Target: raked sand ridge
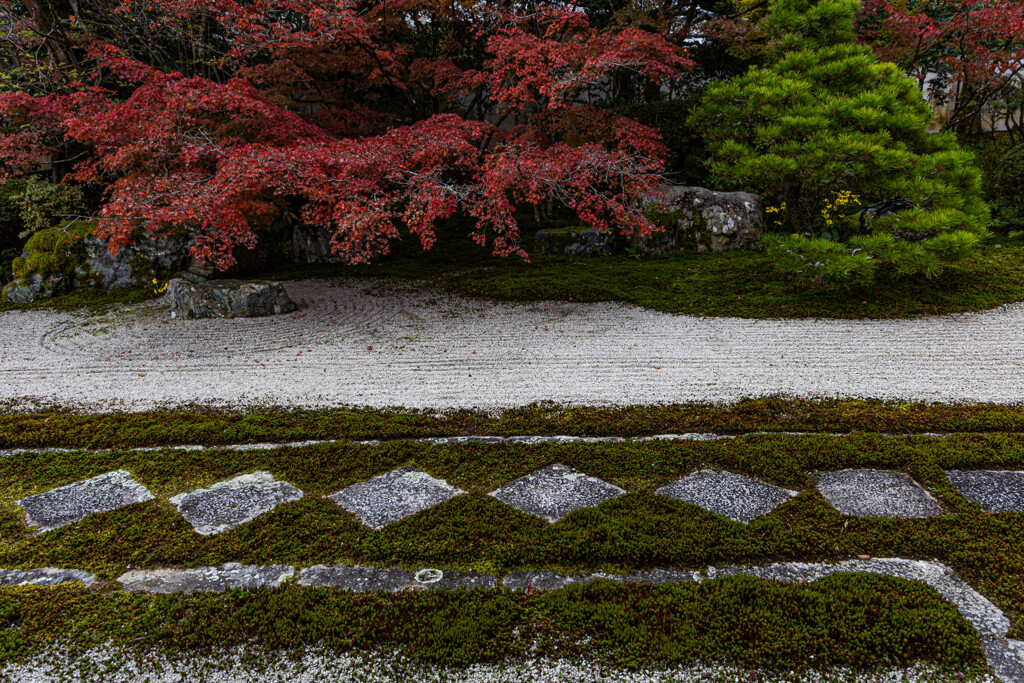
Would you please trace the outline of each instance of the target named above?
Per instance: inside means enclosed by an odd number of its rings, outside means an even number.
[[[155,302],[95,315],[40,310],[0,313],[0,400],[25,409],[41,403],[102,410],[139,410],[196,403],[240,407],[265,405],[315,407],[347,405],[501,409],[546,400],[566,404],[617,405],[734,400],[747,396],[778,394],[829,397],[842,396],[934,401],[1024,402],[1024,303],[980,313],[897,320],[754,320],[676,316],[618,304],[555,302],[520,304],[465,300],[417,283],[351,279],[338,284],[316,279],[284,283],[300,311],[263,319],[171,320],[167,307]]]

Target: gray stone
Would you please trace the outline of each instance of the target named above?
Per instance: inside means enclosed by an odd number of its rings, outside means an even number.
[[[162,272],[177,272],[187,268],[191,259],[191,247],[194,241],[190,238],[173,238],[162,236],[152,239],[141,236],[131,244],[123,247],[112,255],[109,250],[109,241],[90,237],[83,240],[87,260],[75,269],[75,288],[90,287],[106,289],[115,289],[142,284],[151,285],[150,279]]]
[[[622,437],[586,437],[564,436],[515,436],[509,437],[504,441],[511,444],[559,444],[582,443],[622,443],[627,440]]]
[[[85,585],[93,584],[96,580],[95,576],[84,571],[54,568],[40,568],[28,570],[0,570],[0,586],[52,586],[77,581]]]
[[[660,488],[655,493],[696,505],[714,513],[745,524],[762,515],[768,514],[775,508],[795,496],[796,492],[758,481],[748,477],[727,472],[707,469],[695,472],[680,480]]]
[[[898,518],[914,518],[940,515],[943,511],[937,501],[908,475],[902,472],[868,469],[849,469],[815,474],[814,479],[821,494],[842,514],[857,516],[878,516]]]
[[[556,590],[575,583],[586,583],[594,577],[590,574],[567,574],[551,571],[538,571],[534,572],[524,571],[514,571],[505,575],[502,579],[503,586],[513,590],[530,591],[543,591]]]
[[[426,568],[418,570],[414,575],[414,582],[409,588],[416,590],[490,589],[497,585],[496,578],[492,575],[466,571],[441,570],[437,569]]]
[[[571,512],[583,508],[596,506],[606,500],[623,495],[625,490],[596,478],[579,473],[562,464],[554,464],[513,481],[489,495],[521,511],[555,522]]]
[[[946,475],[962,495],[979,505],[984,512],[1024,512],[1024,471],[947,471]]]
[[[408,467],[402,467],[383,475],[350,486],[330,496],[336,503],[355,515],[365,524],[374,529],[380,529],[389,524],[432,507],[465,492],[450,485],[445,481],[435,478],[424,472]]]
[[[626,583],[633,583],[649,585],[659,585],[665,583],[691,583],[695,581],[694,574],[688,571],[656,569],[631,572],[627,574],[610,574],[602,572],[571,574],[549,571],[514,571],[504,576],[502,582],[504,586],[513,590],[539,591],[556,590],[572,584],[589,582],[596,579],[602,579]]]
[[[177,495],[170,500],[199,534],[210,535],[222,532],[248,522],[280,505],[298,500],[304,495],[301,491],[287,482],[278,481],[268,472],[260,471],[217,483],[206,489],[199,489]]]
[[[217,280],[195,284],[179,278],[170,281],[165,298],[171,309],[171,317],[192,318],[214,318],[259,317],[297,311],[297,306],[288,296],[282,284],[275,282],[246,282],[234,280]]]
[[[26,304],[51,298],[57,295],[65,293],[68,289],[67,283],[61,275],[43,275],[36,272],[27,282],[21,281],[15,281],[8,284],[0,291],[0,301],[5,301],[16,304]]]
[[[439,437],[419,439],[415,439],[412,441],[440,445],[473,444],[473,443],[496,444],[505,443],[505,438],[497,436],[457,436],[453,437]]]
[[[656,203],[660,204],[669,212],[678,212],[676,241],[681,241],[684,236],[695,242],[697,251],[721,251],[746,248],[760,240],[764,229],[762,204],[758,195],[742,192],[718,192],[698,187],[676,186],[667,185],[660,187]]]
[[[987,661],[1000,681],[1004,683],[1024,683],[1024,641],[1000,638],[993,640],[986,640],[982,643],[986,656]]]
[[[710,567],[708,571],[708,579],[742,574],[789,583],[809,582],[840,572],[850,572],[882,574],[910,580],[916,580],[928,584],[954,605],[965,619],[975,628],[979,635],[1001,637],[1006,635],[1010,626],[1009,619],[990,601],[957,576],[948,566],[935,562],[889,558],[876,558],[868,560],[853,560],[832,564],[787,563],[764,566],[730,566],[719,568]]]
[[[79,521],[90,515],[109,511],[133,504],[150,500],[155,498],[147,489],[134,480],[128,471],[118,470],[27,497],[15,502],[25,510],[27,524],[48,531]]]
[[[564,230],[547,230],[535,232],[534,241],[534,247],[537,252],[548,254],[557,254],[581,256],[596,256],[606,254],[615,250],[615,234],[609,231],[599,231],[595,229],[585,229],[580,231]]]
[[[404,590],[414,583],[414,573],[406,569],[353,566],[333,566],[318,565],[300,570],[298,585],[313,587],[329,587],[358,592],[373,591],[385,591],[394,592]]]
[[[426,568],[414,572],[402,569],[353,566],[330,566],[318,565],[300,571],[298,585],[314,587],[329,587],[358,592],[375,591],[436,590],[495,588],[497,582],[494,576],[475,572],[454,571]]]
[[[118,580],[126,591],[162,594],[172,593],[221,592],[233,589],[253,589],[279,586],[294,575],[293,567],[277,565],[254,566],[229,563],[219,567],[204,567],[189,569],[166,569],[130,571],[120,576]]]
[[[325,229],[315,226],[298,224],[294,226],[292,236],[292,262],[298,264],[339,263],[345,263],[345,258],[333,251],[331,246],[332,234]]]

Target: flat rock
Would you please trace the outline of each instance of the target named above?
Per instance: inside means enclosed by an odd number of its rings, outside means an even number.
[[[85,571],[54,568],[40,568],[27,570],[0,570],[0,586],[52,586],[77,581],[85,585],[93,584],[96,580],[95,576]]]
[[[658,489],[656,493],[699,506],[706,510],[745,524],[760,516],[768,513],[778,506],[795,496],[796,492],[762,482],[752,478],[723,471],[706,469],[695,472],[680,480]]]
[[[986,640],[982,643],[988,663],[992,668],[998,679],[1004,683],[1024,683],[1024,642],[1019,640],[1005,639],[1000,638],[995,640]]]
[[[395,568],[383,568],[359,566],[333,566],[317,565],[300,570],[297,583],[302,586],[315,587],[328,587],[357,592],[376,591],[385,591],[394,592],[403,590],[413,583],[414,572],[408,570]]]
[[[283,581],[291,578],[294,574],[294,568],[280,565],[254,566],[229,563],[219,567],[205,567],[189,569],[166,569],[130,571],[120,576],[118,580],[126,591],[167,594],[167,593],[220,592],[232,589],[250,589],[280,586]]]
[[[493,497],[523,512],[541,517],[553,523],[575,510],[596,506],[606,500],[623,495],[625,490],[597,478],[585,475],[561,464],[554,464],[517,479],[491,493]]]
[[[300,571],[298,582],[301,586],[337,588],[356,592],[377,591],[397,592],[407,590],[440,590],[494,588],[497,583],[495,576],[474,572],[454,571],[429,568],[424,568],[415,572],[403,569],[356,566],[330,566],[318,565]]]
[[[999,512],[1024,512],[1024,471],[947,471],[946,475],[962,495],[979,505],[984,512],[994,513]]]
[[[815,474],[814,479],[821,494],[842,514],[858,516],[878,516],[898,518],[916,518],[940,515],[943,511],[939,503],[907,474],[895,471],[866,469],[849,469]]]
[[[356,516],[365,524],[374,529],[380,529],[389,524],[434,506],[465,492],[424,472],[408,467],[403,467],[372,479],[354,484],[330,496],[339,505]]]
[[[289,297],[282,284],[277,282],[247,282],[232,280],[216,280],[197,284],[179,278],[170,280],[164,301],[170,305],[172,318],[217,318],[260,317],[296,311],[298,307]]]
[[[665,583],[690,583],[695,581],[692,571],[655,569],[639,571],[626,574],[610,574],[602,572],[568,574],[552,571],[514,571],[505,575],[501,581],[504,586],[513,590],[545,591],[560,589],[572,584],[589,582],[596,579],[602,579],[626,583],[633,583],[649,585],[657,585]]]
[[[268,472],[260,471],[217,483],[206,489],[199,489],[177,495],[170,500],[199,534],[210,535],[222,532],[248,522],[280,505],[298,500],[304,495],[301,491],[287,482],[278,481]]]
[[[920,581],[929,585],[955,606],[963,617],[972,625],[981,636],[1004,637],[1008,631],[1010,622],[1000,609],[959,577],[948,567],[940,563],[896,558],[875,558],[868,560],[850,560],[834,564],[818,563],[781,563],[763,566],[729,566],[718,568],[710,567],[707,574],[710,579],[742,574],[789,583],[813,581],[840,572],[873,573]]]
[[[125,470],[118,470],[60,487],[16,501],[25,511],[27,524],[48,531],[79,521],[90,515],[109,511],[140,502],[151,500],[155,497]]]

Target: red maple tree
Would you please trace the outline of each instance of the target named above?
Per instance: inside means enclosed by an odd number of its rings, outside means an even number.
[[[12,169],[32,167],[41,157],[79,155],[69,177],[106,187],[97,234],[119,249],[141,233],[152,235],[187,229],[197,238],[194,255],[224,269],[233,263],[235,247],[255,244],[254,218],[280,210],[282,197],[298,207],[303,222],[330,230],[334,250],[355,264],[383,255],[406,229],[429,249],[438,222],[460,213],[473,218],[473,238],[500,255],[526,255],[521,246],[515,208],[555,201],[572,209],[589,226],[640,235],[655,228],[642,214],[642,203],[660,182],[664,149],[656,132],[607,109],[624,77],[659,83],[670,81],[692,65],[683,51],[662,35],[631,28],[599,32],[575,8],[534,6],[519,9],[433,0],[347,2],[317,0],[121,0],[115,11],[143,18],[154,41],[169,35],[185,41],[185,26],[216,24],[189,53],[206,55],[204,68],[188,76],[147,62],[133,53],[151,54],[130,41],[89,29],[88,21],[74,16],[82,64],[89,64],[88,83],[68,80],[50,92],[0,94],[0,113],[12,131],[0,134],[0,158]]]

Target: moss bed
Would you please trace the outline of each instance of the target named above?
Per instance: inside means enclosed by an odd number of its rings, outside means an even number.
[[[819,400],[769,397],[738,401],[732,404],[687,404],[601,408],[535,404],[494,415],[470,410],[442,412],[356,408],[313,411],[273,408],[243,413],[197,406],[190,410],[132,413],[81,414],[44,409],[28,413],[4,412],[0,402],[0,448],[47,447],[101,448],[193,444],[207,445],[335,439],[369,440],[468,435],[519,435],[634,436],[694,432],[733,434],[757,431],[924,433],[976,432],[1024,432],[1024,406],[989,404],[940,404],[861,400]]]
[[[617,667],[686,665],[701,661],[720,661],[774,671],[799,671],[808,667],[904,665],[923,660],[943,668],[972,672],[982,668],[983,656],[970,626],[938,594],[924,585],[878,576],[839,574],[808,585],[783,585],[745,577],[733,577],[701,583],[653,587],[599,582],[531,595],[492,591],[353,595],[331,590],[290,588],[218,595],[154,596],[95,593],[79,587],[0,589],[0,664],[60,641],[74,650],[102,645],[154,649],[171,656],[245,644],[250,652],[297,651],[309,646],[344,652],[393,650],[412,661],[452,667],[531,656],[583,658]]]
[[[304,278],[373,277],[432,280],[442,288],[470,298],[513,301],[564,300],[583,302],[613,301],[633,304],[658,311],[699,316],[730,316],[746,318],[897,318],[985,310],[1024,299],[1024,243],[1019,239],[1001,239],[1002,244],[987,246],[978,258],[950,265],[942,275],[934,279],[884,278],[867,287],[825,287],[807,284],[776,273],[772,258],[763,252],[679,253],[638,259],[625,256],[584,257],[536,256],[528,263],[517,258],[499,259],[473,244],[446,238],[426,254],[413,245],[403,245],[377,264],[358,266],[331,265],[291,266],[251,275],[255,279],[300,279]],[[60,310],[95,309],[111,305],[136,303],[157,297],[151,287],[106,292],[86,290],[25,306],[0,302],[0,311],[48,308]]]
[[[469,569],[500,574],[517,569],[629,571],[794,561],[838,561],[861,555],[934,560],[946,564],[1008,614],[1018,635],[1024,618],[1024,514],[984,514],[949,483],[945,469],[1024,469],[1024,408],[763,399],[730,406],[698,405],[610,410],[535,406],[494,417],[470,412],[441,415],[395,411],[275,412],[247,415],[209,411],[132,415],[12,414],[0,418],[3,446],[88,445],[94,447],[186,443],[278,442],[304,438],[369,438],[469,433],[641,434],[695,431],[816,431],[842,434],[750,434],[727,440],[549,444],[431,444],[397,441],[371,447],[337,443],[247,451],[229,449],[26,453],[0,459],[0,568],[53,566],[85,569],[111,580],[127,569],[242,563],[308,565],[331,563]],[[269,591],[187,596],[124,595],[110,588],[0,589],[0,661],[38,653],[57,639],[83,649],[101,642],[188,652],[249,642],[272,651],[321,644],[345,652],[384,646],[418,661],[450,664],[497,661],[522,656],[530,644],[619,666],[657,666],[713,659],[778,672],[804,667],[897,665],[919,660],[969,672],[983,667],[977,637],[950,606],[921,584],[882,577],[843,575],[797,587],[738,577],[696,585],[645,587],[600,582],[541,595],[512,594],[502,590],[440,594],[358,595],[293,587]],[[808,473],[849,467],[876,467],[907,472],[938,499],[948,514],[924,520],[842,517],[814,488]],[[166,499],[177,493],[259,469],[302,488],[306,496],[221,535],[196,535]],[[323,496],[401,465],[415,465],[470,492],[375,532]],[[43,534],[30,533],[15,499],[119,468],[127,469],[158,498]],[[556,461],[625,488],[628,494],[550,524],[506,506],[486,494],[500,485]],[[660,486],[709,465],[800,491],[793,500],[746,526],[652,492]],[[921,432],[955,432],[942,438]]]

